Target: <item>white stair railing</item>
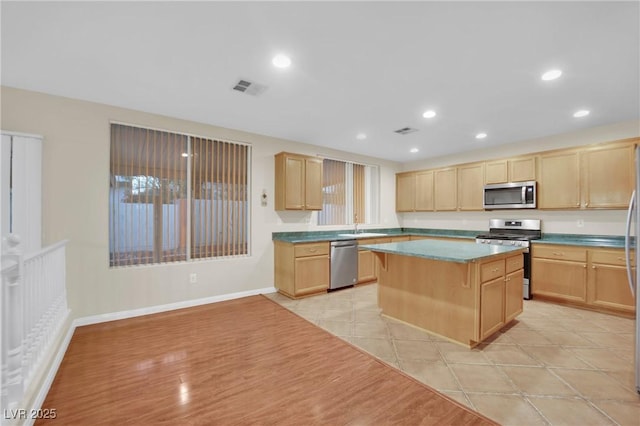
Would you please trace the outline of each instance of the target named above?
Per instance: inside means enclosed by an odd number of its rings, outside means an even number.
[[[20,402],[36,371],[40,368],[44,356],[50,349],[52,339],[63,325],[68,314],[65,280],[65,248],[67,241],[63,241],[26,255],[20,253],[19,238],[13,235],[7,238],[7,247],[2,256],[2,302],[2,410],[12,409]]]

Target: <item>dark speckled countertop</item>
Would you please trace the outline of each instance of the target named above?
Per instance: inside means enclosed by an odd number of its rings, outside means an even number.
[[[624,236],[569,234],[554,234],[544,233],[542,239],[533,241],[534,244],[557,244],[611,248],[624,248]],[[379,237],[388,236],[408,236],[412,235],[421,236],[456,238],[463,240],[471,240],[481,233],[486,233],[486,230],[458,230],[414,228],[381,228],[377,229],[365,229],[358,231],[365,234],[358,238],[367,238],[367,234],[373,233],[380,234]],[[345,240],[353,239],[353,236],[343,236],[339,234],[353,234],[352,228],[346,230],[293,232],[277,232],[272,234],[272,239],[293,243]],[[632,237],[632,247],[636,243]],[[370,238],[377,238],[371,234]]]

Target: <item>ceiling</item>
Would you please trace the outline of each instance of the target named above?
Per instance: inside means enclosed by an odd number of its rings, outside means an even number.
[[[394,161],[406,162],[563,133],[640,118],[640,2],[110,2],[1,2],[2,85],[113,105],[343,150]],[[231,89],[240,78],[268,87],[256,97]],[[276,53],[287,53],[293,65],[280,70],[270,63]],[[564,72],[556,81],[541,81],[541,73],[557,67]],[[407,126],[418,131],[401,136],[393,131]],[[573,118],[573,113],[581,108],[591,111],[587,117]],[[430,120],[421,115],[430,108],[438,114]],[[474,136],[483,131],[489,136],[479,141]],[[366,134],[364,141],[356,138],[358,133]]]

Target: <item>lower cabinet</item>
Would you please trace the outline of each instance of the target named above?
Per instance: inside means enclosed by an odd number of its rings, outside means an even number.
[[[366,250],[358,250],[358,283],[364,283],[374,281],[377,279],[376,266],[375,256],[373,252]]]
[[[480,340],[483,340],[493,334],[513,319],[523,311],[523,282],[524,274],[522,253],[484,264],[480,266],[480,305]]]
[[[635,301],[629,288],[623,249],[587,248],[583,247],[559,245],[533,244],[532,251],[531,287],[533,296],[605,312],[628,314],[635,314]]]
[[[635,313],[635,300],[629,286],[627,274],[624,250],[590,250],[587,286],[587,301],[590,305],[605,309],[613,310],[631,314]],[[631,265],[635,264],[633,254],[631,257]]]
[[[328,290],[330,279],[330,246],[328,242],[293,244],[280,241],[274,241],[275,286],[281,293],[294,298],[321,292]]]

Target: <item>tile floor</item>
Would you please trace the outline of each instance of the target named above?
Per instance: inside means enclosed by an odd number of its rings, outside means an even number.
[[[319,326],[359,347],[437,390],[504,425],[640,425],[640,397],[635,390],[633,372],[635,320],[627,319],[536,301],[525,301],[524,312],[487,342],[473,349],[468,349],[400,322],[382,316],[377,306],[377,284],[371,284],[293,301],[277,293],[268,296],[278,303]]]

